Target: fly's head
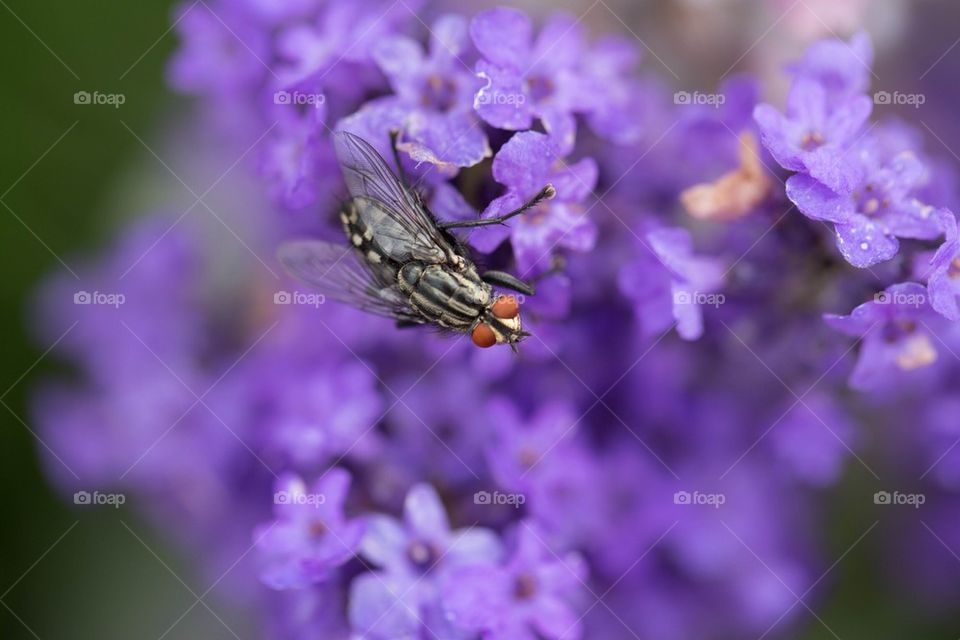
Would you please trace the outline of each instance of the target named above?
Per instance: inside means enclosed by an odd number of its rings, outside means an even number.
[[[519,302],[513,295],[497,296],[484,310],[479,321],[472,330],[472,339],[475,345],[482,348],[486,348],[499,344],[508,344],[512,347],[530,334],[522,330],[522,325]]]

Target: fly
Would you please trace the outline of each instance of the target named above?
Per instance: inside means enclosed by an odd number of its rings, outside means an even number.
[[[533,296],[533,286],[504,271],[479,271],[466,247],[450,229],[495,225],[521,214],[557,194],[550,183],[519,208],[495,218],[440,223],[405,180],[399,158],[396,133],[391,134],[393,154],[400,174],[399,178],[370,144],[350,132],[340,131],[333,134],[335,149],[350,195],[338,213],[348,242],[343,245],[314,240],[296,240],[280,246],[279,259],[290,274],[331,298],[370,312],[395,319],[399,326],[432,325],[443,330],[469,335],[479,348],[508,343],[512,348],[528,334],[522,328],[519,305],[515,297],[494,295],[494,286]]]

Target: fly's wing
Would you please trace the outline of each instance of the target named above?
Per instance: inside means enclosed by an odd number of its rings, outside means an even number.
[[[404,262],[413,259],[436,263],[442,261],[451,248],[441,233],[432,217],[409,190],[403,186],[379,153],[363,139],[346,131],[338,131],[333,135],[337,155],[350,193],[355,198],[373,200],[373,205],[358,205],[358,213],[364,222],[373,232],[376,239],[386,255],[399,262]]]
[[[330,298],[372,313],[409,322],[422,322],[422,318],[411,309],[395,282],[386,281],[372,272],[359,258],[353,249],[340,245],[314,240],[301,240],[284,243],[279,249],[278,258],[289,274]]]

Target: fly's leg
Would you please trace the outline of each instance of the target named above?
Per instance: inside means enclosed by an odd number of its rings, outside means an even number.
[[[488,226],[492,225],[501,224],[510,219],[525,212],[546,200],[552,199],[556,195],[556,191],[552,184],[547,184],[544,188],[529,200],[518,208],[506,214],[492,218],[463,221],[453,221],[441,223],[440,227],[444,229]]]
[[[563,270],[565,266],[565,262],[563,258],[559,256],[554,256],[550,269],[534,277],[527,282],[519,279],[511,274],[505,272],[494,270],[486,271],[481,275],[481,279],[489,284],[509,289],[530,296],[535,295],[534,284],[553,274]]]
[[[398,148],[398,140],[400,132],[398,129],[391,129],[389,133],[392,154],[397,168],[398,176],[403,186],[409,189],[410,185],[401,161]]]
[[[535,293],[534,287],[510,274],[502,271],[491,270],[483,273],[481,279],[485,282],[492,285],[512,290],[532,297]]]

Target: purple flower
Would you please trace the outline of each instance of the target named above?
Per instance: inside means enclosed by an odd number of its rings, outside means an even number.
[[[791,87],[787,102],[786,113],[782,114],[769,104],[758,105],[753,112],[760,131],[763,144],[783,168],[793,171],[803,172],[833,190],[845,193],[851,192],[859,179],[859,168],[855,154],[850,151],[850,145],[858,139],[872,111],[872,102],[868,97],[860,95],[838,100],[832,98],[825,87],[818,82],[804,78],[798,78]]]
[[[368,517],[367,531],[361,544],[361,555],[380,570],[358,576],[351,585],[349,616],[354,630],[373,638],[398,638],[417,635],[422,628],[436,635],[450,624],[440,613],[441,586],[447,573],[458,566],[496,562],[500,559],[501,549],[497,536],[490,530],[475,527],[452,531],[439,496],[430,485],[420,484],[411,488],[405,500],[403,522],[382,514]]]
[[[382,108],[399,107],[404,113],[401,129],[402,137],[399,146],[418,162],[465,167],[474,165],[492,154],[484,132],[472,111],[473,97],[480,83],[463,60],[468,44],[466,19],[447,14],[433,23],[430,50],[426,55],[418,42],[403,36],[392,36],[381,41],[373,48],[373,57],[389,81],[396,95],[377,101]]]
[[[869,389],[877,386],[895,374],[910,371],[930,365],[937,359],[938,353],[929,323],[939,317],[930,306],[926,288],[916,283],[903,283],[890,286],[883,292],[877,294],[873,300],[856,307],[847,317],[827,313],[824,318],[828,325],[844,334],[862,339],[858,360],[850,378],[850,384],[856,389]]]
[[[367,367],[353,360],[323,363],[311,360],[301,364],[287,362],[290,354],[284,354],[279,363],[257,362],[256,367],[270,366],[274,376],[258,391],[267,397],[261,416],[269,436],[269,444],[298,467],[308,468],[337,455],[362,455],[368,452],[375,437],[374,426],[383,411],[383,400],[377,389],[376,380]]]
[[[275,485],[274,508],[275,520],[259,526],[254,533],[257,549],[262,558],[261,580],[273,589],[286,589],[301,588],[326,580],[334,569],[353,557],[359,546],[363,530],[362,521],[346,519],[343,512],[350,483],[350,475],[342,469],[335,468],[326,472],[309,488],[299,476],[287,474],[280,478]]]
[[[585,563],[579,555],[570,552],[561,557],[552,550],[530,523],[522,522],[515,529],[516,546],[508,561],[500,566],[489,565],[464,567],[453,571],[448,580],[449,590],[444,599],[444,607],[453,622],[492,640],[523,640],[567,638],[574,640],[583,636],[582,618],[576,614],[572,600],[583,587],[587,571]]]
[[[554,185],[558,195],[508,222],[505,227],[482,228],[471,235],[471,243],[481,251],[491,252],[509,235],[520,274],[546,270],[555,251],[560,247],[582,252],[591,250],[596,240],[597,232],[594,222],[586,218],[587,210],[582,203],[591,193],[596,185],[598,169],[593,159],[584,158],[572,164],[565,163],[548,136],[535,132],[521,132],[514,135],[498,152],[493,162],[493,174],[496,181],[508,187],[507,193],[493,200],[483,213],[482,217],[496,217],[519,207],[549,183]]]
[[[787,68],[797,79],[802,78],[817,82],[829,91],[834,98],[865,93],[870,85],[874,55],[871,41],[867,32],[858,32],[847,43],[839,39],[829,38],[816,42],[809,46],[799,61]]]
[[[549,464],[549,459],[563,458],[563,452],[576,432],[577,416],[573,407],[567,402],[556,400],[539,408],[529,419],[524,420],[513,403],[503,397],[492,400],[487,410],[488,415],[498,416],[493,427],[494,433],[486,452],[486,458],[495,480],[503,487],[520,491],[528,490],[536,474],[527,474],[541,463]]]
[[[539,36],[534,40],[530,17],[516,9],[498,8],[477,14],[470,23],[470,34],[482,58],[476,65],[476,73],[486,83],[476,94],[475,107],[480,117],[492,126],[510,130],[530,129],[535,117],[541,119],[547,132],[568,131],[573,128],[571,112],[587,107],[585,87],[577,67],[585,53],[584,37],[577,18],[566,14],[553,16],[544,26]]]
[[[834,223],[838,248],[846,260],[855,266],[864,268],[892,258],[899,249],[898,237],[926,239],[934,239],[941,234],[941,227],[934,209],[917,200],[915,193],[927,180],[927,170],[912,152],[902,152],[885,162],[879,158],[880,151],[873,145],[865,144],[856,155],[859,178],[846,190],[837,193],[807,174],[797,174],[787,180],[787,195],[806,216]]]
[[[821,544],[822,490],[836,484],[869,419],[890,441],[884,466],[918,479],[931,464],[938,494],[958,489],[956,403],[949,402],[958,340],[960,246],[950,205],[957,199],[948,164],[922,152],[922,132],[894,122],[867,130],[870,51],[867,36],[816,43],[792,69],[793,85],[785,115],[756,104],[763,76],[732,76],[718,88],[723,104],[675,104],[656,79],[636,76],[637,46],[616,37],[586,43],[574,18],[553,17],[539,33],[521,12],[498,8],[474,19],[446,15],[422,30],[412,2],[329,0],[207,0],[177,25],[185,37],[170,74],[180,88],[199,93],[204,126],[170,130],[172,169],[192,183],[221,185],[208,199],[224,218],[153,219],[133,227],[103,260],[45,286],[35,327],[49,358],[61,357],[75,374],[41,388],[31,406],[48,474],[64,492],[117,487],[212,579],[270,638],[445,638],[689,638],[787,636],[804,611],[796,601],[836,559]],[[396,328],[391,320],[306,296],[282,296],[269,278],[276,243],[296,233],[345,244],[335,213],[341,182],[326,127],[347,128],[372,143],[390,163],[389,132],[400,129],[404,167],[442,220],[469,220],[494,197],[484,217],[509,211],[552,182],[558,196],[504,226],[463,232],[479,250],[478,269],[505,269],[523,278],[546,271],[554,253],[575,253],[523,303],[524,324],[532,334],[517,354],[422,330]],[[759,174],[758,125],[773,156],[792,173],[785,192],[765,187],[716,210],[739,212],[691,222],[681,196],[693,184],[741,195]],[[239,168],[220,177],[258,137],[263,181],[286,211],[266,206]],[[852,342],[829,327],[863,339],[852,383],[890,393],[852,395],[836,363]],[[820,317],[823,308],[850,309],[850,300],[909,277],[917,283],[897,284],[847,316]],[[596,185],[609,186],[617,220],[588,215]],[[720,306],[731,331],[705,331],[704,306]],[[836,225],[846,260],[872,269],[847,269],[821,230]],[[495,488],[514,496],[487,504],[476,492]],[[254,535],[258,564],[238,564]],[[683,340],[652,340],[675,323]],[[804,214],[780,217],[791,197]],[[816,381],[801,403],[784,387],[799,391]],[[948,557],[924,529],[927,546]],[[265,497],[277,491],[272,515]]]
[[[589,102],[587,120],[592,130],[605,138],[620,144],[630,144],[638,141],[645,125],[641,104],[644,99],[645,87],[632,75],[640,57],[634,42],[627,39],[616,37],[607,37],[590,46],[580,57],[580,62],[584,95]]]
[[[282,87],[293,87],[320,78],[330,80],[332,75],[339,76],[345,69],[349,74],[343,88],[358,84],[357,65],[370,62],[373,50],[377,43],[390,36],[402,25],[412,20],[419,2],[401,5],[397,3],[390,4],[382,0],[374,0],[360,4],[346,0],[332,0],[316,11],[313,20],[295,22],[275,35],[277,53],[282,63],[278,69],[279,81]]]
[[[624,267],[619,274],[620,290],[634,302],[644,335],[651,336],[662,332],[675,323],[680,336],[687,340],[697,340],[703,333],[703,304],[719,305],[724,299],[715,293],[723,282],[723,267],[718,259],[694,256],[691,234],[683,228],[669,228],[652,231],[645,235],[649,249],[640,249],[645,253],[635,262]]]
[[[300,112],[288,103],[276,109],[277,124],[271,133],[260,161],[260,172],[265,176],[273,199],[289,209],[299,209],[315,204],[320,197],[332,190],[331,177],[338,169],[332,147],[321,135],[326,115],[325,103]]]
[[[179,17],[175,24],[181,39],[181,47],[172,59],[169,69],[170,83],[180,91],[211,95],[216,99],[230,98],[239,90],[252,89],[269,71],[264,60],[269,59],[269,42],[265,33],[245,19],[244,11],[236,9],[235,3],[218,1],[208,3],[184,3],[178,11]]]
[[[945,235],[945,241],[933,256],[928,267],[924,271],[929,273],[928,290],[933,308],[948,319],[955,321],[960,319],[960,271],[960,242],[957,231],[957,221],[953,213],[945,209],[940,209],[936,214]]]

